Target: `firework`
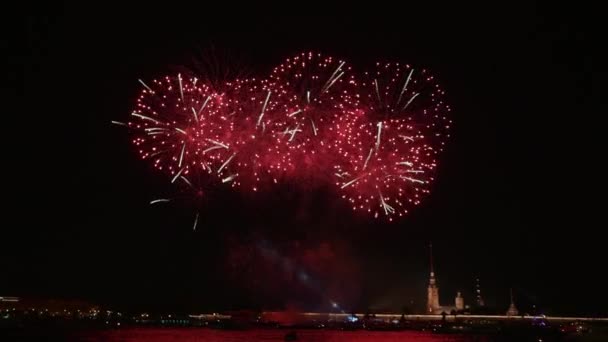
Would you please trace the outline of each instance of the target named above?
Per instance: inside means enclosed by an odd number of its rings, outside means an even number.
[[[292,164],[289,171],[291,177],[305,178],[326,178],[327,170],[331,165],[331,152],[329,148],[330,142],[333,138],[332,133],[329,129],[339,118],[350,115],[358,107],[357,85],[354,74],[350,66],[345,61],[315,53],[309,52],[294,56],[275,68],[269,78],[270,86],[278,92],[284,94],[284,100],[288,109],[287,114],[278,118],[285,128],[281,133],[280,142],[282,154],[291,156]]]
[[[333,145],[338,157],[333,171],[336,186],[354,210],[367,212],[377,217],[381,214],[392,220],[392,215],[403,216],[414,206],[419,204],[421,197],[429,192],[428,187],[433,178],[433,172],[436,165],[433,158],[434,151],[425,141],[424,137],[403,119],[391,119],[372,123],[362,117],[355,121],[344,121],[337,124],[335,128],[337,138]],[[403,139],[399,135],[407,135],[412,139]]]
[[[428,143],[437,145],[438,152],[442,150],[446,140],[449,136],[449,130],[451,123],[449,116],[450,108],[443,99],[445,92],[441,86],[437,83],[435,77],[425,69],[416,70],[411,65],[396,63],[376,63],[374,70],[363,72],[360,85],[361,93],[361,102],[366,111],[366,115],[370,121],[379,121],[389,119],[402,119],[423,133]]]
[[[133,141],[142,159],[150,160],[155,168],[170,175],[172,183],[181,182],[188,186],[193,186],[193,182],[189,178],[197,178],[201,172],[211,174],[230,157],[230,144],[224,142],[233,128],[229,119],[223,115],[224,102],[222,95],[212,92],[208,86],[197,82],[196,78],[183,78],[180,73],[175,77],[166,77],[159,80],[154,80],[144,87],[137,101],[136,109],[132,113],[133,120],[126,124],[135,131]]]
[[[268,189],[283,180],[294,180],[305,187],[310,184],[302,180],[333,183],[338,193],[355,210],[390,219],[405,215],[429,193],[437,163],[438,153],[443,150],[451,122],[448,116],[450,109],[443,101],[444,91],[427,71],[396,63],[377,64],[373,70],[357,76],[345,61],[313,53],[303,53],[287,60],[275,68],[267,79],[238,79],[212,86],[196,77],[179,74],[149,81],[138,80],[143,87],[128,121],[111,121],[116,125],[128,127],[133,135],[133,142],[141,158],[151,163],[153,167],[167,176],[170,183],[200,198],[208,187],[230,187],[247,192]],[[170,202],[171,198],[153,199],[150,204]],[[193,226],[194,231],[199,221],[197,212]]]
[[[417,72],[408,65],[394,63],[378,64],[374,72],[364,72],[360,86],[362,115],[355,120],[341,118],[335,126],[335,138],[333,146],[339,158],[334,167],[335,183],[342,193],[342,198],[348,200],[353,210],[367,212],[377,217],[381,215],[392,219],[393,215],[402,216],[418,204],[429,191],[437,164],[436,159],[437,155],[442,149],[448,134],[450,122],[447,116],[450,108],[442,101],[443,91],[430,75],[424,70]]]
[[[221,171],[222,180],[247,191],[255,191],[278,181],[292,163],[291,156],[280,149],[280,134],[286,126],[276,118],[283,116],[288,110],[283,99],[285,93],[273,91],[264,80],[248,79],[250,80],[238,80],[227,84],[226,98],[224,111],[234,127],[229,138],[233,145],[233,153],[229,162]]]

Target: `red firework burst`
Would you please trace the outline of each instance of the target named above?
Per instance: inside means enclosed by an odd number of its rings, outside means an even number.
[[[142,159],[150,160],[155,168],[169,175],[171,181],[198,193],[211,184],[222,184],[248,191],[257,191],[283,179],[297,179],[298,183],[307,184],[303,179],[336,184],[338,193],[355,209],[392,220],[394,216],[402,216],[418,204],[430,190],[437,164],[438,153],[443,150],[451,122],[448,116],[450,109],[443,99],[444,91],[426,70],[417,71],[409,66],[396,63],[376,64],[374,71],[362,73],[359,83],[350,67],[344,61],[312,53],[302,53],[275,68],[268,79],[237,80],[212,88],[193,77],[165,77],[147,84],[141,81],[143,88],[130,121],[124,125],[134,130],[134,142]]]

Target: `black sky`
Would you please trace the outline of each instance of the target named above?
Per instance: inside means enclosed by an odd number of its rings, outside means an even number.
[[[528,5],[508,7],[449,5],[378,5],[357,9],[306,4],[289,10],[288,5],[252,7],[178,4],[112,6],[30,8],[24,23],[25,47],[16,59],[21,68],[19,96],[11,110],[20,115],[18,133],[4,146],[16,162],[5,167],[9,214],[2,229],[0,256],[0,295],[76,297],[132,309],[147,308],[200,311],[241,307],[277,308],[288,305],[322,309],[330,293],[345,292],[340,304],[347,308],[399,308],[413,299],[415,307],[424,302],[428,268],[427,243],[433,241],[442,302],[451,303],[456,290],[461,290],[470,304],[475,277],[480,277],[488,303],[507,309],[509,287],[513,287],[524,309],[533,303],[548,313],[608,315],[608,295],[602,273],[606,259],[602,227],[602,154],[597,151],[600,141],[600,84],[598,26],[592,9],[559,8]],[[313,50],[346,58],[360,68],[379,59],[402,61],[432,69],[445,87],[454,112],[453,138],[441,162],[434,191],[421,208],[399,223],[385,224],[358,217],[325,196],[324,188],[294,194],[287,188],[254,199],[218,192],[203,208],[198,232],[192,233],[193,208],[169,206],[155,209],[146,204],[169,189],[164,178],[138,160],[126,133],[109,122],[126,118],[139,90],[138,78],[147,79],[193,65],[193,58],[211,50],[248,65],[250,74],[262,75],[291,54]],[[293,279],[284,279],[260,250],[261,241],[309,272],[320,284],[317,289],[306,288]],[[232,256],[245,253],[247,263],[230,264]],[[315,271],[315,262],[328,263]]]

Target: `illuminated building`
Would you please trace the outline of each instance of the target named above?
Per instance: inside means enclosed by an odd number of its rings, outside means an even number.
[[[461,292],[457,292],[457,295],[455,299],[455,308],[457,311],[461,311],[464,310],[464,300],[461,294]]]
[[[428,287],[427,292],[427,310],[426,310],[428,314],[433,314],[441,310],[439,303],[439,295],[434,272],[433,263],[432,244],[429,245],[430,251],[430,278]]]
[[[519,314],[518,310],[515,305],[514,302],[512,289],[510,289],[510,294],[511,300],[510,305],[506,314],[508,316],[516,316]]]
[[[484,301],[481,295],[480,285],[479,282],[479,278],[476,278],[476,302],[477,306],[482,307],[485,305]]]
[[[455,306],[441,306],[439,302],[439,290],[435,276],[434,271],[433,265],[432,244],[429,246],[430,250],[430,277],[429,284],[427,290],[427,297],[426,314],[433,314],[450,313],[454,311],[464,310],[464,300],[460,292],[458,292],[455,298]]]
[[[19,302],[19,298],[18,297],[14,297],[0,296],[0,302]]]

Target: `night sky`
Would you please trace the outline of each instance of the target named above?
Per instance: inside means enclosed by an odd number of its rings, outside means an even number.
[[[5,219],[0,230],[0,295],[46,298],[76,298],[127,309],[201,312],[239,308],[328,310],[332,300],[346,310],[399,310],[406,305],[417,311],[425,304],[428,278],[428,242],[433,242],[441,303],[451,305],[456,291],[462,291],[467,304],[472,304],[475,278],[479,276],[486,303],[506,311],[512,286],[521,311],[529,311],[534,304],[547,314],[608,314],[608,295],[604,272],[606,258],[603,228],[602,153],[595,152],[600,140],[600,78],[596,21],[589,14],[593,9],[551,8],[530,5],[505,8],[431,4],[425,7],[369,4],[358,10],[345,5],[333,8],[305,3],[261,7],[217,6],[201,2],[200,8],[170,2],[155,8],[148,4],[82,8],[65,7],[30,8],[22,28],[27,39],[17,55],[17,101],[3,113],[20,121],[2,128],[11,132],[3,151],[16,162],[4,164]],[[444,86],[453,110],[454,128],[431,195],[408,218],[389,224],[353,214],[343,203],[328,195],[328,189],[311,186],[297,193],[288,184],[264,195],[251,196],[211,190],[202,208],[197,232],[191,230],[195,209],[186,205],[148,206],[150,200],[170,192],[167,179],[138,158],[127,133],[109,121],[126,119],[140,89],[137,78],[148,79],[198,66],[196,61],[214,55],[234,72],[260,76],[291,55],[310,49],[346,59],[359,69],[376,61],[399,61],[431,69]]]

